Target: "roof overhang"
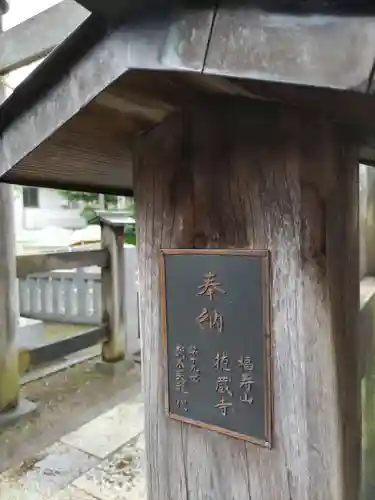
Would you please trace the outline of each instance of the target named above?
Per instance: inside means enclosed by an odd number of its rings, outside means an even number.
[[[319,0],[302,1],[300,0],[250,0],[221,0],[220,4],[227,8],[234,9],[250,3],[252,8],[259,8],[271,12],[302,14],[349,15],[354,16],[375,15],[375,6],[372,0],[326,0],[323,2]],[[202,8],[210,4],[210,0],[95,0],[76,0],[83,6],[90,11],[108,18],[146,18],[161,16],[165,17],[178,6],[185,8],[183,9]]]
[[[127,193],[132,190],[131,150],[138,136],[158,124],[169,114],[195,100],[223,94],[239,99],[267,99],[303,106],[308,110],[327,113],[359,131],[362,147],[362,161],[367,162],[375,161],[375,97],[371,96],[375,47],[375,17],[301,16],[267,13],[252,9],[237,9],[233,11],[213,7],[205,10],[181,11],[172,18],[152,23],[126,23],[114,29],[101,18],[92,15],[31,74],[1,107],[0,171],[3,181],[19,184],[110,192]]]
[[[9,29],[4,32],[0,32],[0,75],[5,75],[26,65],[34,62],[41,58],[46,56],[79,26],[90,14],[87,10],[72,0],[63,0],[58,3],[36,15]]]

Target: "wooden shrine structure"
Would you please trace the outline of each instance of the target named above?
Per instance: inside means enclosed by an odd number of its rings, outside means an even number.
[[[357,317],[359,302],[358,255],[358,162],[375,163],[375,15],[367,10],[295,12],[273,10],[271,1],[262,11],[262,2],[228,6],[218,2],[200,8],[175,10],[167,16],[116,22],[81,10],[78,26],[11,95],[0,107],[0,172],[3,183],[128,194],[133,192],[136,198],[143,350],[143,376],[146,418],[147,480],[150,500],[359,500],[361,487],[361,450],[360,365]],[[269,351],[272,418],[268,448],[170,417],[165,412],[165,372],[168,367],[162,333],[169,313],[162,300],[162,289],[168,299],[168,274],[160,287],[160,250],[170,251],[265,252],[269,257],[269,287],[262,291],[269,295]],[[0,54],[0,67],[16,68],[19,60],[30,61],[30,54],[20,53]],[[51,37],[43,48],[39,40],[39,55],[45,54],[59,42]],[[60,9],[76,9],[74,2],[63,2]],[[243,335],[251,328],[245,321]]]

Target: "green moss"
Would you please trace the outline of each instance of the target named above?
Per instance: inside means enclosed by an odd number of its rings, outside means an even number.
[[[17,406],[19,398],[19,377],[18,354],[18,350],[14,348],[10,350],[0,368],[0,411],[6,411],[14,408]]]
[[[15,478],[19,478],[23,476],[29,472],[35,469],[35,466],[40,462],[43,457],[41,456],[38,456],[34,457],[28,458],[23,461],[18,469],[12,469],[10,473],[10,476]]]
[[[52,340],[58,338],[64,338],[72,336],[82,332],[86,331],[92,327],[89,325],[75,324],[71,324],[48,322],[44,322],[44,330],[46,338]]]

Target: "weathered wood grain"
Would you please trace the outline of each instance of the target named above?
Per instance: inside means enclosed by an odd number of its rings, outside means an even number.
[[[224,5],[218,8],[207,53],[204,73],[225,75],[243,79],[265,80],[306,85],[317,87],[366,92],[371,82],[371,70],[374,60],[375,23],[373,16],[344,16],[336,13],[332,15],[303,13],[297,14],[291,9],[281,15],[276,6],[269,12],[259,9],[242,4],[236,8],[229,9]]]
[[[0,76],[9,72],[31,63],[45,56],[61,43],[88,17],[89,12],[72,0],[65,0],[59,3],[14,27],[0,35],[0,45],[2,49],[0,53]]]
[[[155,500],[250,500],[358,500],[360,451],[359,390],[355,323],[358,309],[358,192],[356,150],[349,139],[323,117],[318,116],[312,120],[297,110],[268,103],[248,103],[234,99],[228,102],[218,101],[174,115],[139,141],[135,156],[135,191],[137,206],[144,386],[146,414],[146,442],[149,497]],[[160,248],[270,248],[272,264],[272,308],[274,419],[274,447],[271,451],[169,420],[164,410],[158,279],[158,255]]]
[[[15,345],[15,341],[18,318],[18,307],[16,287],[15,250],[13,204],[13,189],[11,186],[0,184],[0,298],[0,412],[16,407],[18,403],[19,391],[19,382],[17,350]]]
[[[15,345],[15,341],[18,318],[18,303],[15,261],[15,240],[13,202],[13,189],[11,186],[0,184],[0,412],[17,406],[19,397],[19,385],[18,362],[17,350]],[[0,80],[0,103],[5,95],[5,88]],[[0,34],[2,31],[2,18],[0,14]]]
[[[109,254],[107,250],[104,249],[100,250],[94,250],[59,252],[48,253],[44,254],[26,255],[17,256],[17,278],[26,278],[28,275],[55,270],[68,269],[74,269],[80,267],[98,266],[102,267],[107,265],[109,261]]]

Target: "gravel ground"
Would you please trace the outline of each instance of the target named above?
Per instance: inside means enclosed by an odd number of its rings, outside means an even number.
[[[56,441],[66,434],[118,404],[140,392],[140,368],[136,365],[131,371],[126,371],[125,367],[118,369],[114,375],[107,374],[98,369],[99,358],[95,358],[46,377],[26,384],[22,388],[22,396],[38,404],[38,409],[36,413],[15,425],[0,432],[0,472],[16,465],[25,460],[31,460],[42,449]]]

